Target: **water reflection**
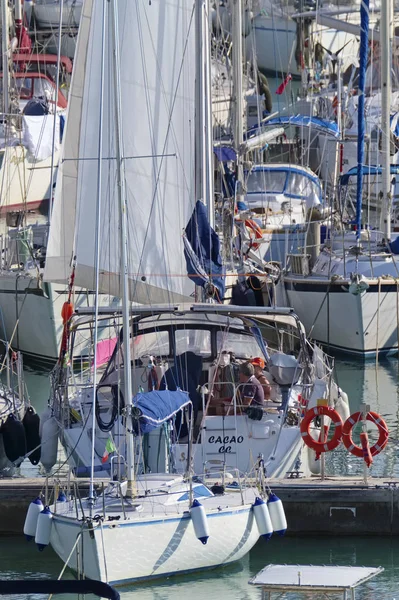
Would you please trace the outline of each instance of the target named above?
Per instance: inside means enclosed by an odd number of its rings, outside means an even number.
[[[364,363],[346,360],[336,360],[336,376],[339,384],[348,394],[350,403],[351,413],[358,411],[362,402],[368,404],[371,410],[381,415],[387,423],[390,434],[390,439],[384,452],[374,457],[374,461],[369,471],[369,475],[377,477],[399,477],[399,465],[397,460],[399,445],[399,415],[398,392],[398,360],[386,358],[377,362],[371,361]],[[347,452],[342,444],[327,456],[327,465],[329,474],[350,475],[361,475],[363,471],[363,461]],[[373,444],[377,438],[376,433],[377,429],[373,424],[368,423],[368,431]]]
[[[360,587],[356,595],[357,600],[394,599],[399,586],[399,542],[398,538],[351,538],[341,537],[329,538],[318,536],[305,538],[273,538],[268,544],[261,539],[249,556],[230,566],[196,574],[176,576],[121,588],[121,600],[166,600],[184,598],[205,598],[209,600],[260,600],[262,595],[260,590],[249,585],[248,580],[267,564],[324,564],[354,566],[382,566],[385,570],[377,579]],[[23,578],[40,577],[57,578],[62,568],[62,563],[51,549],[47,548],[43,553],[39,553],[33,544],[29,544],[22,538],[0,538],[0,578]],[[311,597],[292,593],[283,597],[292,600]],[[69,578],[73,575],[67,571],[63,577]],[[72,597],[63,597],[67,600],[72,600]]]

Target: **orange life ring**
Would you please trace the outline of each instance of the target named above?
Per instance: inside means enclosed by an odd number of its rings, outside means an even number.
[[[260,246],[261,245],[254,240],[258,240],[263,239],[263,235],[262,231],[260,227],[256,222],[251,219],[248,219],[244,221],[245,226],[252,232],[254,233],[254,237],[252,237],[250,233],[251,240],[250,247],[250,248],[255,250],[259,248]]]
[[[339,414],[333,408],[326,406],[318,406],[320,407],[315,407],[307,411],[304,418],[301,423],[300,428],[302,438],[305,444],[317,453],[326,452],[334,449],[341,443],[343,423]],[[310,435],[310,425],[314,418],[323,415],[329,417],[335,425],[334,434],[331,440],[327,442],[317,441]]]
[[[364,454],[362,446],[358,446],[354,444],[351,433],[354,426],[356,424],[362,419],[362,412],[357,412],[350,416],[346,421],[343,427],[343,442],[348,451],[359,458],[363,458]],[[386,422],[376,413],[371,411],[366,414],[366,420],[373,422],[377,425],[379,432],[379,437],[377,442],[370,449],[371,456],[374,456],[380,453],[385,447],[388,441],[389,433]]]

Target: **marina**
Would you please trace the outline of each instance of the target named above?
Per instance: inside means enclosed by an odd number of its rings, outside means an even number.
[[[187,594],[210,598],[287,599],[341,597],[345,600],[394,600],[398,596],[399,492],[398,430],[399,344],[399,116],[398,7],[395,0],[334,2],[245,0],[0,0],[1,62],[0,135],[0,596],[62,595],[68,600],[89,594],[123,600],[167,600]]]

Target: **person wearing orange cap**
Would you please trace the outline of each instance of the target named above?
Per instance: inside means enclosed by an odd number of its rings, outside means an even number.
[[[251,362],[254,367],[254,373],[256,378],[262,386],[264,394],[264,400],[270,400],[271,396],[271,387],[270,383],[266,377],[263,372],[265,365],[265,361],[260,357],[256,357],[251,360]]]

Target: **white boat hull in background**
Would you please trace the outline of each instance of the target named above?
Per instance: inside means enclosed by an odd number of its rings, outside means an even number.
[[[63,321],[61,315],[62,306],[68,298],[68,289],[61,284],[44,283],[39,279],[28,272],[12,271],[2,271],[0,275],[0,324],[6,339],[10,341],[11,347],[34,359],[47,362],[54,362],[58,359],[63,331]],[[94,298],[93,294],[81,288],[76,288],[73,297],[74,307],[93,306]],[[81,335],[77,340],[77,345],[73,356],[88,355],[91,332],[87,331],[87,337]],[[118,305],[119,300],[103,293],[100,297],[100,304],[105,306]]]
[[[297,35],[296,30],[296,23],[292,19],[271,14],[258,14],[253,20],[253,29],[258,66],[263,71],[272,76],[279,77],[284,73],[289,73],[294,76],[301,77],[301,72],[296,63],[295,55]],[[323,46],[333,52],[337,52],[341,48],[348,43],[344,50],[340,53],[340,57],[343,62],[342,70],[346,69],[356,58],[358,50],[357,36],[316,25],[317,37],[314,35],[314,43],[319,40]],[[252,44],[247,40],[248,58],[253,56]]]
[[[38,28],[52,28],[59,27],[60,15],[60,0],[36,0],[36,1],[33,7],[33,12],[36,24]],[[69,27],[78,27],[82,12],[83,0],[64,0],[63,4],[62,19],[62,26],[66,28]]]
[[[320,280],[315,277],[309,282],[292,276],[285,279],[285,288],[289,306],[293,307],[311,338],[333,349],[360,356],[374,356],[377,351],[383,353],[395,353],[398,348],[398,329],[397,309],[398,295],[397,284],[393,279],[377,281],[368,280],[370,286],[363,294],[354,295],[348,291],[348,283],[329,283],[326,279]]]

